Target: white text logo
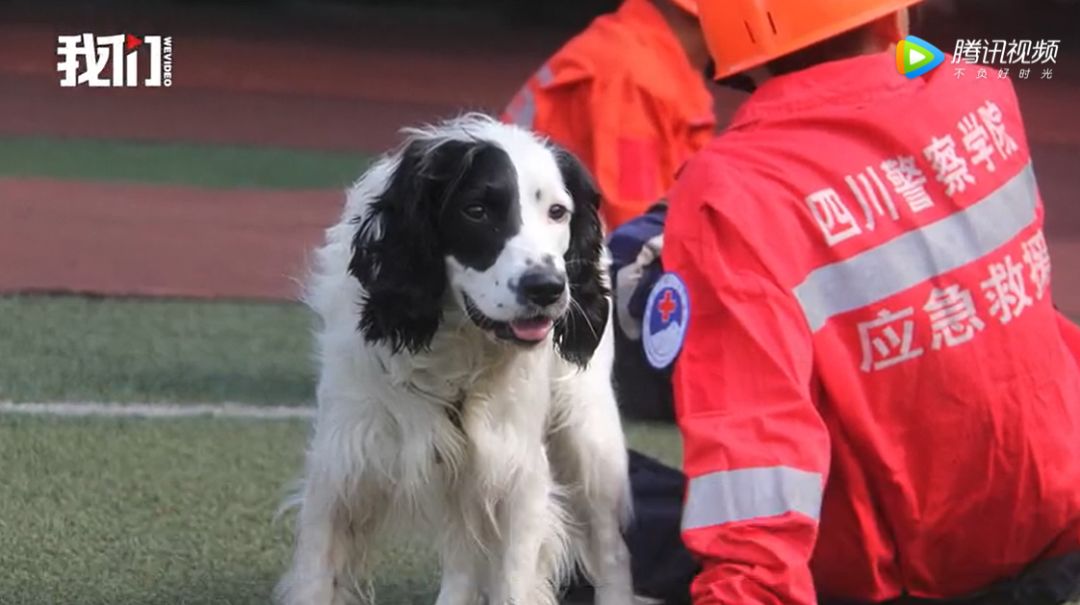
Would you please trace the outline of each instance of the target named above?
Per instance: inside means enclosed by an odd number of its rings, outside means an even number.
[[[58,36],[58,70],[61,76],[61,87],[73,87],[83,85],[94,87],[168,87],[172,85],[172,40],[171,36],[147,35],[141,37],[130,34],[120,34],[104,36],[86,33],[78,35]]]

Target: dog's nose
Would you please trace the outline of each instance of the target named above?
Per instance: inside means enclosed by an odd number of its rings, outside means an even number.
[[[555,303],[561,298],[566,286],[565,277],[553,271],[544,270],[526,272],[519,281],[519,287],[522,297],[534,304],[541,306],[547,306]]]

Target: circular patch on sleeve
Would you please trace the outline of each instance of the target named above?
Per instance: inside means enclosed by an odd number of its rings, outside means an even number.
[[[658,370],[666,368],[672,364],[681,350],[689,322],[689,296],[684,282],[674,273],[665,273],[657,281],[650,293],[646,306],[642,329],[642,341],[646,357],[650,365]]]

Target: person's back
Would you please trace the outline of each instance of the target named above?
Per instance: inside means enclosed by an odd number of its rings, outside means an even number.
[[[1049,256],[1042,230],[1043,212],[1015,94],[1008,80],[958,81],[943,70],[911,81],[897,74],[893,54],[876,54],[822,64],[766,82],[736,116],[730,129],[692,160],[674,187],[665,238],[664,266],[683,280],[692,316],[675,373],[676,410],[685,439],[685,469],[690,478],[683,523],[685,541],[706,563],[695,585],[695,603],[811,603],[819,595],[877,603],[904,595],[942,599],[971,594],[1018,574],[1033,561],[1080,553],[1080,374],[1077,329],[1059,316],[1051,301]]]
[[[715,125],[712,97],[707,88],[702,70],[688,54],[688,46],[668,22],[673,17],[697,27],[692,15],[671,7],[665,12],[653,2],[667,3],[673,0],[626,0],[617,12],[599,17],[588,28],[565,45],[538,70],[511,102],[501,118],[535,130],[577,154],[595,175],[603,195],[601,210],[609,230],[640,214],[667,192],[680,166],[712,136]],[[688,0],[677,0],[673,3],[692,9],[695,3]]]

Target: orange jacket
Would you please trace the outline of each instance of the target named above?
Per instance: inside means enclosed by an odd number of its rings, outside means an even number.
[[[693,586],[694,605],[812,605],[821,596],[860,602],[882,602],[904,595],[935,599],[960,597],[1015,575],[1033,561],[1080,550],[1080,332],[1052,307],[1051,266],[1043,229],[1043,210],[1016,95],[1008,79],[958,80],[945,68],[911,81],[897,74],[891,52],[822,65],[766,82],[735,116],[731,128],[688,162],[671,194],[663,258],[669,290],[654,290],[643,336],[646,351],[667,360],[680,348],[673,385],[689,483],[682,523],[686,542],[705,567]]]
[[[553,56],[529,80],[506,109],[501,119],[535,130],[578,155],[596,177],[603,195],[602,213],[609,231],[644,212],[651,204],[666,194],[680,166],[711,138],[715,125],[713,102],[702,73],[692,66],[677,38],[650,0],[626,0],[617,12],[600,17]]]

